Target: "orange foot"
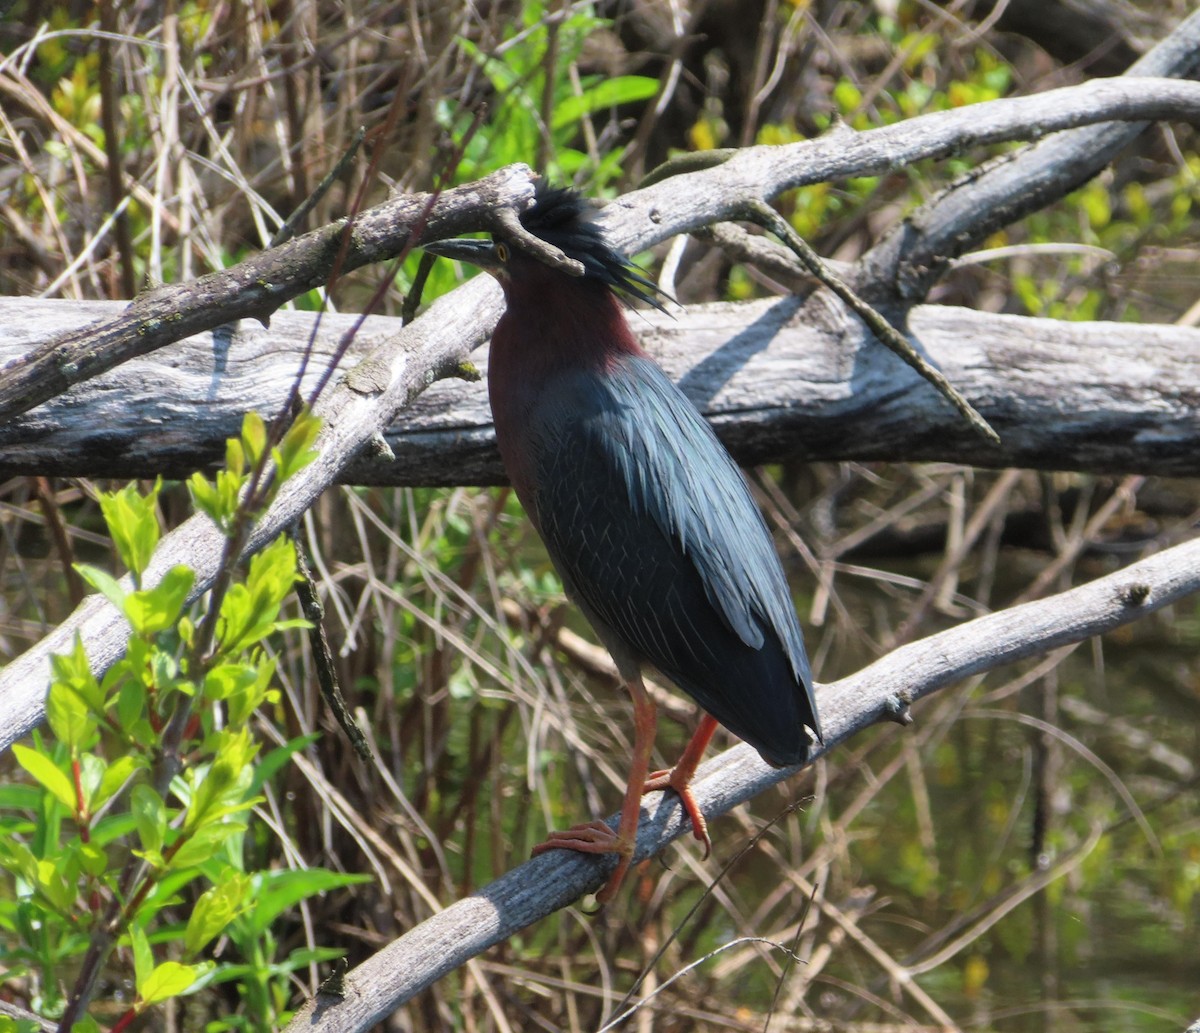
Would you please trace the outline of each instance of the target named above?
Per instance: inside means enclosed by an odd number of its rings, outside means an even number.
[[[620,858],[617,867],[597,895],[597,902],[607,903],[616,893],[623,881],[632,859],[634,844],[630,841],[622,838],[603,821],[595,820],[578,825],[566,830],[551,832],[546,841],[535,846],[532,851],[534,856],[553,849],[566,849],[589,854],[616,853]]]
[[[707,824],[691,789],[691,771],[681,770],[682,765],[678,765],[674,768],[661,770],[650,773],[645,784],[644,792],[674,790],[679,797],[682,805],[691,820],[693,836],[704,845],[704,858],[707,859],[711,852],[711,842],[707,829]]]

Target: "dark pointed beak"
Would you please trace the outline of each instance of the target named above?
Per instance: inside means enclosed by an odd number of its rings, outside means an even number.
[[[489,272],[498,272],[502,266],[493,242],[485,240],[465,239],[450,239],[423,245],[423,250],[433,255],[471,264]]]

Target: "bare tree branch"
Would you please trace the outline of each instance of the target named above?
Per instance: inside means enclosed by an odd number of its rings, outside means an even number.
[[[809,764],[874,723],[906,719],[910,704],[968,676],[1112,630],[1200,590],[1200,539],[1175,547],[1078,588],[980,618],[896,650],[852,676],[816,688],[827,743],[809,760]],[[344,998],[321,996],[303,1006],[284,1033],[357,1033],[370,1028],[438,979],[489,948],[600,886],[614,860],[555,850],[529,860],[471,896],[458,901],[401,936],[346,975]],[[693,785],[697,801],[711,820],[799,771],[804,765],[781,770],[768,767],[753,749],[741,743],[703,764]],[[648,858],[690,831],[690,823],[674,795],[647,794],[635,859]]]
[[[398,256],[423,242],[516,222],[512,209],[523,210],[533,201],[532,172],[525,166],[512,166],[473,184],[430,195],[400,196],[359,214],[350,227],[345,219],[286,242],[236,266],[188,282],[146,290],[107,322],[85,326],[40,343],[0,369],[0,424],[98,374],[192,334],[222,326],[242,318],[254,318],[265,324],[282,303],[328,282],[340,257],[341,273]],[[552,263],[570,262],[557,249],[526,234],[526,244]]]
[[[1091,125],[1061,133],[1039,142],[967,178],[907,218],[861,258],[859,278],[886,297],[914,300],[922,299],[952,259],[963,254],[1001,228],[1061,198],[1093,177],[1148,126],[1143,121]],[[1196,12],[1130,68],[1121,79],[1149,76],[1186,77],[1200,68],[1200,12]]]
[[[960,154],[974,147],[1020,140],[1038,140],[1054,133],[1100,122],[1172,119],[1196,123],[1200,83],[1167,79],[1120,77],[1097,80],[1021,98],[1008,98],[923,115],[888,126],[860,132],[844,127],[816,139],[783,145],[742,148],[716,167],[670,177],[615,200],[604,212],[604,224],[615,244],[635,252],[669,236],[736,218],[748,199],[770,199],[797,187],[855,177],[886,174],[914,162]],[[1200,36],[1200,16],[1192,16],[1177,31]],[[647,224],[657,228],[657,232],[646,232]]]
[[[1114,120],[1178,119],[1200,123],[1200,84],[1167,79],[1125,77],[1093,81],[1028,97],[1004,99],[921,116],[894,125],[858,133],[845,128],[814,141],[739,150],[723,165],[671,178],[623,198],[606,210],[605,223],[615,244],[637,251],[675,234],[737,217],[748,201],[768,199],[797,186],[855,176],[880,174],[922,159],[944,157],[976,146],[1040,137],[1062,130]],[[283,302],[325,282],[341,247],[345,223],[339,222],[292,240],[238,266],[183,284],[157,288],[136,298],[122,316],[106,325],[86,327],[62,339],[44,342],[0,371],[0,423],[119,363],[195,333],[247,316],[265,321]],[[518,192],[511,170],[437,196],[399,197],[357,216],[342,268],[346,271],[397,255],[418,243],[475,229],[497,227],[513,234],[512,210],[530,200],[528,180]],[[552,264],[563,264],[562,255],[522,233],[522,246],[539,252]],[[1187,20],[1176,33],[1184,39],[1200,32],[1199,15]]]

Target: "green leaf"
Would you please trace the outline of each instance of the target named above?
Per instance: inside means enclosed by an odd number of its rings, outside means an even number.
[[[93,810],[92,801],[97,794],[108,766],[107,762],[102,756],[89,752],[84,752],[78,758],[77,762],[79,766],[78,783],[77,791],[82,798],[86,812],[90,815]]]
[[[252,558],[245,583],[231,586],[222,603],[218,634],[222,650],[225,654],[237,653],[251,648],[274,631],[280,608],[297,580],[295,552],[291,542],[281,536]]]
[[[96,722],[85,700],[72,686],[56,678],[52,683],[46,701],[47,720],[55,736],[68,747],[73,757],[77,755],[92,737],[96,727]],[[52,665],[59,657],[52,657]]]
[[[1098,183],[1084,188],[1076,195],[1092,229],[1097,230],[1102,229],[1110,223],[1112,218],[1112,211],[1109,190],[1106,185]]]
[[[271,750],[262,758],[256,766],[253,780],[251,784],[250,791],[255,793],[288,763],[295,754],[305,749],[320,738],[320,733],[310,733],[291,740],[283,746]]]
[[[241,472],[240,468],[236,471],[228,469],[219,470],[214,482],[210,483],[198,472],[188,480],[188,487],[195,507],[209,516],[222,532],[228,533],[237,508],[241,491],[248,475]],[[234,439],[228,439],[227,460],[241,464],[241,445]]]
[[[92,842],[101,845],[112,843],[118,840],[123,840],[133,835],[136,828],[136,824],[131,814],[126,811],[107,815],[99,820],[93,828],[92,835]],[[126,848],[124,843],[121,848]]]
[[[277,467],[279,483],[283,482],[312,462],[319,454],[312,448],[323,422],[306,409],[297,415],[277,448],[273,450],[272,455]]]
[[[221,604],[217,633],[223,653],[235,654],[253,644],[262,635],[255,637],[252,633],[256,625],[250,591],[245,584],[233,584],[228,590]]]
[[[230,868],[222,876],[219,882],[200,896],[189,918],[184,937],[184,948],[187,955],[195,955],[210,941],[218,935],[238,914],[252,903],[250,877]]]
[[[204,685],[204,696],[209,699],[226,701],[228,708],[229,726],[234,729],[244,724],[260,704],[274,695],[271,687],[277,662],[264,656],[256,650],[250,662],[221,664],[213,668],[206,677]]]
[[[154,1004],[185,993],[207,970],[208,965],[186,965],[172,961],[167,961],[155,967],[144,981],[138,981],[137,988],[140,1000],[145,1005]]]
[[[241,433],[241,443],[248,461],[252,465],[256,464],[263,455],[267,442],[267,432],[265,424],[261,416],[256,411],[249,411],[244,415]]]
[[[37,882],[38,860],[29,848],[24,844],[16,840],[0,841],[0,864],[8,871],[18,875],[31,885]]]
[[[160,583],[151,589],[136,591],[125,597],[124,612],[136,632],[146,636],[153,635],[172,627],[177,623],[194,581],[194,572],[184,565],[177,565],[166,573]]]
[[[246,724],[256,709],[264,702],[278,698],[278,692],[270,689],[276,672],[277,658],[268,659],[257,650],[254,659],[256,667],[256,677],[254,682],[243,690],[230,696],[228,702],[230,724],[235,727]]]
[[[83,564],[74,564],[75,569],[85,581],[102,594],[115,606],[123,611],[125,596],[125,592],[117,580],[106,572],[98,568]]]
[[[133,787],[130,800],[130,806],[137,826],[139,837],[143,850],[150,853],[161,853],[166,831],[167,821],[166,806],[161,796],[149,785],[142,783]]]
[[[576,123],[586,115],[602,109],[646,99],[656,95],[660,82],[655,78],[631,75],[602,80],[579,95],[568,96],[560,100],[555,107],[552,122],[552,129],[559,130]]]
[[[51,657],[52,678],[67,685],[79,694],[90,709],[97,714],[103,712],[105,701],[104,692],[92,671],[81,638],[77,632],[71,653],[59,654]]]
[[[77,802],[75,790],[70,777],[56,765],[50,758],[35,750],[20,744],[16,744],[12,747],[14,756],[19,764],[47,791],[55,797],[74,813]]]
[[[37,809],[40,798],[40,793],[34,786],[13,784],[0,784],[0,809],[8,810],[29,811]],[[278,753],[279,749],[271,752]]]
[[[313,963],[322,963],[345,957],[346,953],[343,949],[318,947],[316,948],[299,948],[290,952],[282,962],[276,962],[285,971],[297,971]]]
[[[146,687],[140,679],[127,678],[122,683],[118,696],[116,709],[118,722],[126,734],[132,734],[135,724],[144,719],[146,703]]]
[[[300,901],[329,890],[371,881],[369,876],[338,873],[318,868],[311,869],[279,870],[258,873],[255,877],[257,885],[254,896],[255,904],[248,917],[249,928],[257,934],[264,932],[279,915]]]
[[[258,748],[246,727],[236,730],[226,730],[210,737],[206,744],[212,748],[215,758],[194,788],[187,807],[184,829],[191,832],[200,825],[216,819],[217,813],[233,813],[228,808],[242,803],[253,774],[251,763]]]
[[[226,700],[236,693],[243,692],[257,681],[258,673],[252,665],[244,663],[224,663],[216,666],[209,671],[205,677],[203,690],[204,698],[211,700]]]
[[[241,476],[246,472],[246,456],[244,447],[240,439],[232,437],[226,440],[226,468],[230,473]]]
[[[108,859],[106,851],[99,845],[89,842],[80,846],[80,862],[83,871],[94,878],[102,878],[108,869]]]
[[[214,857],[230,838],[245,832],[246,824],[238,821],[223,821],[204,825],[188,836],[183,846],[171,857],[170,864],[171,869],[186,869],[200,865]],[[248,801],[247,806],[253,805]]]
[[[294,545],[289,539],[281,536],[251,559],[246,582],[258,607],[263,609],[273,606],[277,608],[287,597],[298,578]]]
[[[145,496],[141,495],[133,483],[114,493],[100,493],[99,502],[115,546],[123,562],[136,578],[144,572],[160,537],[157,509],[157,501],[162,485],[161,476]]]
[[[274,629],[276,632],[290,630],[307,630],[312,628],[313,624],[309,620],[302,618],[294,618],[292,619],[279,620],[274,622]]]
[[[194,693],[194,686],[188,680],[179,678],[179,669],[177,660],[173,655],[154,646],[149,653],[149,668],[148,675],[152,679],[151,684],[161,690],[167,688],[178,691],[190,696]]]
[[[858,108],[862,101],[861,91],[848,79],[842,77],[834,87],[833,96],[838,111],[845,114]]]
[[[220,508],[220,502],[217,490],[201,473],[197,472],[188,479],[187,486],[195,508],[209,516],[216,524],[221,525],[223,518]]]
[[[72,910],[75,900],[75,887],[79,870],[78,858],[69,854],[59,854],[53,859],[38,859],[37,864],[35,885],[46,901],[60,913],[65,914]]]

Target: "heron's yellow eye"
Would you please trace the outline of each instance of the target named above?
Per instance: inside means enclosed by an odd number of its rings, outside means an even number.
[[[495,246],[495,252],[498,259],[503,263],[507,263],[509,256],[509,248],[504,242],[498,242]]]

